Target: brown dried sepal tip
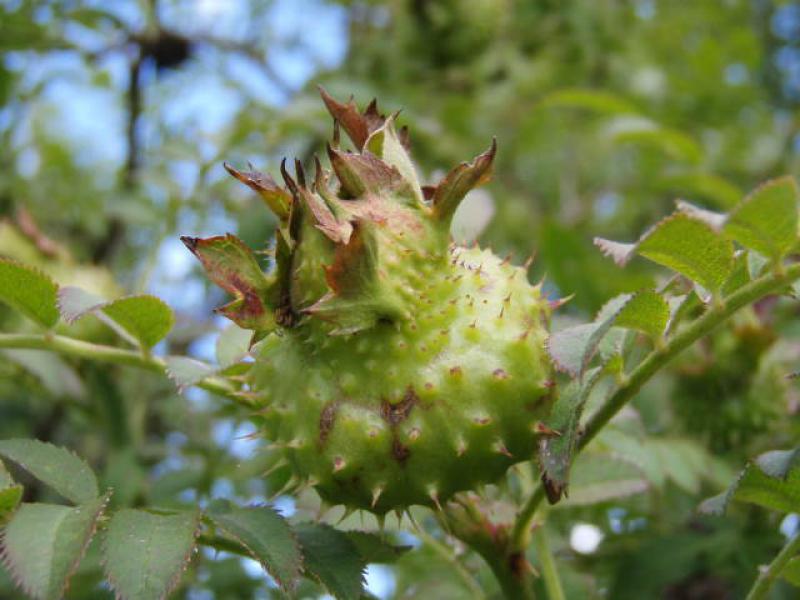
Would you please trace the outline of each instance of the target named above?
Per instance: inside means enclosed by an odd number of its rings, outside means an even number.
[[[237,236],[228,235],[206,238],[199,238],[184,236],[180,238],[186,247],[198,258],[211,281],[235,297],[234,300],[216,310],[243,328],[255,330],[268,330],[274,327],[273,310],[267,305],[272,281],[262,271],[252,251]]]
[[[330,96],[322,86],[318,86],[321,97],[331,115],[345,130],[358,151],[362,151],[367,140],[372,133],[382,127],[386,120],[386,116],[380,113],[377,106],[377,102],[374,98],[363,112],[359,112],[358,108],[352,96],[346,104],[340,103]],[[402,127],[398,133],[401,144],[407,149],[409,148],[409,139],[407,127]]]
[[[493,163],[497,150],[497,143],[494,137],[489,149],[476,157],[470,162],[463,162],[448,173],[441,182],[434,187],[430,186],[423,188],[424,197],[431,202],[435,216],[445,221],[449,221],[460,203],[469,191],[489,181],[491,177]]]
[[[270,175],[255,170],[247,171],[239,171],[226,162],[222,164],[228,173],[258,193],[275,215],[284,220],[288,218],[292,197],[289,192],[277,184]]]

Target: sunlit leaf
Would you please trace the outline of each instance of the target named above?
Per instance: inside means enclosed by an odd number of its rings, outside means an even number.
[[[724,227],[724,232],[746,247],[754,250],[772,260],[779,260],[789,253],[798,241],[798,187],[793,177],[783,177],[766,183],[756,189],[731,211]]]
[[[647,232],[635,243],[627,244],[596,238],[595,243],[606,255],[611,257],[621,266],[625,265],[635,254],[639,254],[653,261],[677,272],[698,283],[712,292],[718,292],[732,271],[734,259],[733,245],[705,221],[683,212],[678,212],[661,221]]]
[[[174,316],[170,308],[159,298],[149,295],[128,296],[111,301],[106,301],[77,287],[64,287],[58,293],[60,313],[69,324],[89,314],[94,314],[124,337],[149,349],[163,339],[173,326]]]
[[[39,324],[47,328],[51,328],[58,322],[59,314],[56,301],[58,286],[50,277],[37,269],[5,258],[0,258],[0,301],[4,302]]]

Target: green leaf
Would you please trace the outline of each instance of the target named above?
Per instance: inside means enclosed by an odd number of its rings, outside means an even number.
[[[105,542],[105,572],[118,598],[125,600],[150,600],[166,598],[177,585],[193,554],[196,536],[199,530],[199,513],[190,512],[173,515],[161,515],[133,509],[125,509],[114,514],[108,526]]]
[[[800,448],[787,451],[772,451],[762,454],[752,461],[742,470],[737,479],[725,492],[704,501],[699,508],[701,512],[712,514],[723,514],[732,500],[752,503],[773,510],[784,512],[800,512]]]
[[[603,114],[634,114],[638,112],[637,108],[625,99],[609,92],[599,90],[574,88],[558,90],[547,95],[537,104],[537,108],[577,108]]]
[[[0,462],[0,525],[4,524],[15,510],[21,501],[23,491],[23,487],[15,483],[12,477],[6,470],[2,462]]]
[[[111,301],[106,301],[77,287],[64,287],[58,293],[58,304],[62,315],[68,323],[72,323],[88,314],[94,314],[123,337],[134,343],[146,348],[152,347],[167,335],[174,323],[174,316],[170,308],[159,298],[149,295],[128,296]]]
[[[57,355],[45,350],[13,349],[2,349],[0,354],[12,362],[18,365],[36,377],[44,388],[55,397],[86,398],[86,389],[80,376],[74,368]]]
[[[2,489],[9,486],[14,485],[15,482],[11,476],[6,469],[3,463],[0,461],[0,489]]]
[[[4,524],[10,517],[18,507],[21,501],[24,489],[22,485],[12,485],[0,489],[0,525]]]
[[[253,332],[239,327],[232,323],[221,331],[216,343],[216,359],[220,367],[226,368],[240,361],[249,354],[250,342],[253,336]]]
[[[304,558],[304,573],[320,582],[333,596],[340,600],[355,600],[361,597],[363,590],[363,577],[366,564],[360,555],[357,547],[346,534],[324,524],[302,523],[294,527],[299,540]]]
[[[557,368],[574,376],[582,377],[604,338],[611,328],[615,326],[641,331],[657,339],[663,334],[670,316],[670,309],[666,300],[659,294],[651,290],[643,290],[634,294],[622,294],[607,302],[599,312],[594,322],[567,328],[552,334],[547,341],[547,349]]]
[[[104,313],[139,341],[143,347],[150,348],[163,339],[170,331],[174,323],[174,316],[172,310],[160,299],[151,295],[139,295],[120,298],[109,303],[101,309]]]
[[[4,530],[2,558],[7,569],[27,594],[36,599],[55,600],[62,597],[70,577],[77,567],[94,533],[98,519],[102,513],[108,499],[108,495],[73,508],[47,504],[22,504]]]
[[[87,464],[68,450],[38,440],[20,439],[0,440],[0,455],[22,467],[38,480],[52,488],[63,497],[76,504],[86,503],[97,498],[99,494],[97,481],[93,472]]]
[[[712,292],[718,292],[727,279],[733,269],[734,257],[734,246],[705,221],[684,212],[677,212],[663,220],[649,230],[636,242],[631,244],[615,242],[595,237],[595,243],[605,255],[613,258],[620,266],[624,266],[636,253],[681,274],[698,283]]]
[[[790,560],[786,565],[781,572],[781,576],[794,586],[800,587],[800,555]]]
[[[385,535],[379,535],[374,533],[358,531],[347,531],[346,534],[350,541],[354,543],[362,559],[366,563],[393,563],[412,548],[411,546],[396,546],[386,539]]]
[[[643,290],[632,295],[617,314],[614,320],[614,325],[643,332],[655,339],[662,336],[670,316],[670,310],[667,301],[659,294],[651,290]]]
[[[563,507],[590,505],[626,497],[642,493],[649,489],[649,485],[640,468],[633,464],[615,457],[602,454],[583,453],[575,461],[570,475],[569,498],[563,503]]]
[[[689,173],[671,174],[663,176],[657,180],[658,187],[673,196],[688,197],[699,197],[708,199],[715,205],[721,207],[732,207],[741,200],[743,194],[737,186],[724,178],[712,173],[691,172]]]
[[[227,535],[241,543],[248,551],[278,583],[284,590],[290,590],[299,576],[302,560],[298,541],[285,519],[272,508],[267,506],[238,507],[225,500],[214,500],[208,507],[207,514],[217,527]]]
[[[659,126],[647,121],[641,122],[637,122],[631,127],[614,127],[611,136],[615,143],[633,143],[654,148],[673,159],[695,164],[701,161],[703,154],[702,147],[695,141],[687,135],[680,131]]]
[[[542,473],[542,481],[549,503],[555,504],[568,492],[569,472],[577,444],[580,419],[590,391],[603,373],[602,368],[594,368],[588,375],[585,381],[573,380],[561,391],[546,425],[558,433],[554,435],[541,435],[539,442],[540,451],[538,459]]]
[[[786,176],[766,183],[756,189],[731,211],[722,231],[744,246],[757,252],[775,261],[780,260],[790,252],[798,241],[798,188],[794,178]]]
[[[272,280],[264,274],[251,249],[235,236],[230,234],[202,239],[184,236],[180,239],[192,253],[199,259],[209,278],[214,283],[230,294],[234,295],[236,299],[215,310],[230,319],[242,328],[254,330],[271,330],[275,325],[273,313],[268,306]]]
[[[58,322],[59,314],[56,301],[58,286],[50,277],[38,269],[8,259],[0,258],[0,301],[4,302],[46,328],[51,328]]]
[[[203,362],[191,358],[180,356],[170,356],[165,358],[168,377],[174,382],[180,391],[195,384],[212,375],[216,372],[213,366]]]
[[[547,349],[557,369],[576,377],[583,372],[591,359],[604,333],[602,327],[604,323],[593,322],[570,327],[551,334],[547,341]]]

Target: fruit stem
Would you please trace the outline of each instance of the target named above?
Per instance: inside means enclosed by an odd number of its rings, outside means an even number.
[[[96,344],[60,335],[54,335],[50,333],[40,334],[11,334],[1,333],[0,338],[0,348],[34,349],[51,351],[63,355],[89,359],[97,361],[135,367],[164,375],[168,372],[164,359],[137,351]],[[194,385],[210,392],[241,402],[241,398],[236,395],[234,387],[223,379],[211,376],[200,381]]]
[[[565,596],[555,561],[549,545],[545,523],[540,523],[533,535],[533,541],[539,563],[539,565],[547,595],[549,600],[565,600]]]
[[[710,306],[705,313],[683,329],[679,331],[662,346],[651,351],[631,373],[627,380],[619,385],[614,392],[587,421],[583,434],[578,441],[575,453],[580,452],[639,391],[656,373],[684,350],[728,319],[740,309],[753,303],[768,295],[778,292],[787,285],[800,278],[800,263],[795,263],[778,272],[769,273],[743,286],[722,301]],[[539,484],[517,515],[511,538],[512,548],[522,551],[529,545],[531,538],[531,525],[538,507],[545,496],[543,486]]]

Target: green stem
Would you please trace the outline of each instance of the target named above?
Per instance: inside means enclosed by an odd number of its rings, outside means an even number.
[[[583,434],[577,443],[576,454],[582,450],[599,432],[639,391],[656,373],[680,353],[728,319],[738,310],[780,290],[800,277],[800,263],[795,263],[778,272],[773,272],[751,282],[712,306],[701,316],[683,329],[679,331],[662,346],[653,350],[616,389],[600,408],[588,419]],[[530,541],[532,521],[539,505],[545,497],[541,483],[518,513],[512,535],[512,548],[525,549]]]
[[[796,534],[789,539],[781,550],[767,567],[762,569],[747,596],[745,600],[760,600],[765,599],[774,582],[788,562],[792,558],[800,553],[800,534]]]
[[[167,373],[166,363],[163,359],[132,350],[100,345],[60,335],[44,334],[0,334],[0,348],[34,349],[45,350],[68,356],[90,359],[96,361],[135,367],[164,375]],[[224,380],[217,377],[207,377],[194,385],[210,392],[241,402],[241,398],[235,394],[235,388]]]
[[[539,560],[539,564],[548,599],[551,600],[566,600],[556,564],[549,546],[545,525],[542,523],[538,528],[533,535],[533,543]]]

